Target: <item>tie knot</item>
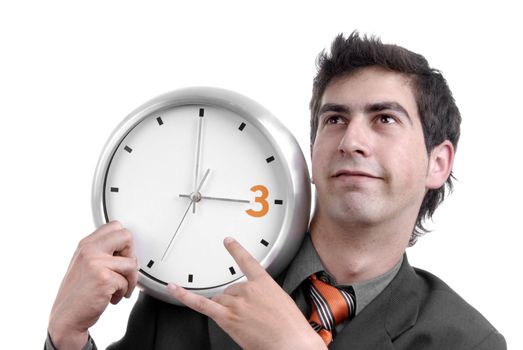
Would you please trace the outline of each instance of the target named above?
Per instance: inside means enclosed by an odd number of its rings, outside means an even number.
[[[318,280],[328,284],[334,286],[335,282],[333,281],[332,280],[327,273],[320,271],[322,272],[315,273],[313,274],[309,277],[311,281],[314,280]]]
[[[328,345],[332,340],[332,336],[335,326],[354,316],[355,310],[355,300],[354,295],[350,292],[331,285],[330,280],[326,274],[314,274],[310,276],[310,295],[312,303],[312,312],[309,321],[312,326],[322,337]]]

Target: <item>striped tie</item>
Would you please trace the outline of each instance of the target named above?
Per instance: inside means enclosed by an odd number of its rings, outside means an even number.
[[[333,331],[335,331],[335,326],[354,316],[355,306],[355,300],[353,295],[345,290],[339,289],[329,284],[323,276],[318,277],[314,274],[309,277],[310,283],[310,293],[312,304],[312,311],[309,322],[313,328],[322,338],[327,346],[330,344],[333,338]]]

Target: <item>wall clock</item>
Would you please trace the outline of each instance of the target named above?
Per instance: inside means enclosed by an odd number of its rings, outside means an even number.
[[[102,151],[94,177],[92,200],[94,219],[97,227],[112,220],[119,220],[133,235],[137,257],[140,263],[139,284],[147,293],[166,302],[177,303],[166,291],[166,282],[173,282],[207,297],[220,293],[230,284],[245,278],[239,268],[223,246],[223,239],[228,236],[234,237],[274,276],[283,270],[297,251],[308,226],[310,207],[310,182],[306,163],[298,143],[282,123],[263,107],[249,98],[228,90],[205,87],[195,87],[177,90],[160,96],[138,107],[117,126]]]

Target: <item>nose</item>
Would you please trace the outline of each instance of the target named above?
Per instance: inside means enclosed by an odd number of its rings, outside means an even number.
[[[339,152],[344,156],[360,156],[367,157],[371,154],[370,139],[370,132],[369,127],[363,118],[355,118],[357,117],[351,119],[348,123],[345,131],[338,147]]]

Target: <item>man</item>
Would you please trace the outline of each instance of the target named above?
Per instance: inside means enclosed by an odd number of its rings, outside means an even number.
[[[431,216],[445,194],[445,187],[452,188],[452,166],[459,136],[460,115],[446,82],[439,72],[430,68],[423,57],[398,46],[384,45],[378,40],[353,33],[347,38],[337,36],[330,52],[320,54],[311,103],[311,134],[312,178],[317,190],[317,203],[310,229],[297,255],[285,272],[273,280],[248,253],[231,237],[223,242],[249,281],[229,287],[222,295],[209,300],[171,284],[167,288],[172,295],[189,307],[185,308],[164,303],[142,294],[133,309],[125,337],[109,348],[118,349],[346,349],[506,349],[505,341],[492,325],[437,277],[409,265],[404,251],[424,232],[423,220]],[[124,296],[129,296],[136,284],[137,266],[130,234],[116,221],[103,226],[81,242],[61,286],[50,316],[47,348],[70,349],[93,348],[93,342],[88,336],[88,328],[94,324],[109,302],[116,303]]]

